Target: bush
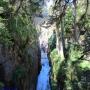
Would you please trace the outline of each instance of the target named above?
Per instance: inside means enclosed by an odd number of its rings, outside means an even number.
[[[48,42],[49,48],[50,46],[50,51],[51,51],[56,48],[56,33],[54,31],[53,33],[49,39]]]
[[[50,54],[50,56],[52,64],[52,77],[51,75],[52,88],[54,90],[56,90],[57,84],[57,76],[59,69],[61,61],[60,60],[60,56],[58,54],[57,50],[55,48]]]
[[[84,58],[80,59],[80,58],[83,54],[83,52],[82,54],[83,50],[81,46],[73,44],[71,44],[70,47],[69,51],[69,55],[67,59],[66,66],[66,71],[64,72],[66,76],[65,81],[65,88],[63,89],[68,90],[90,90],[86,88],[90,88],[88,84],[90,83],[90,79],[89,81],[87,81],[90,77],[90,65],[89,67],[90,63],[90,62],[83,59]],[[85,72],[87,72],[88,70],[88,73],[85,74]],[[85,79],[88,78],[87,80]]]
[[[4,85],[1,81],[0,84],[0,88],[4,87]]]
[[[89,85],[90,85],[90,62],[83,59],[84,58],[80,59],[80,58],[83,54],[83,52],[82,54],[83,50],[81,46],[74,44],[70,44],[70,47],[68,53],[68,57],[63,61],[60,60],[60,54],[59,56],[56,49],[55,49],[51,52],[50,56],[52,61],[52,79],[51,77],[52,83],[52,89],[54,90],[58,90],[59,87],[61,90],[65,89],[63,90],[88,90],[90,89]]]

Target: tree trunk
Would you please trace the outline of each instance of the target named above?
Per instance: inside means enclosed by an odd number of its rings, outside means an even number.
[[[60,45],[59,40],[60,36],[59,35],[59,30],[57,26],[56,31],[56,48],[58,52],[59,55],[60,49]]]
[[[76,0],[75,0],[72,5],[73,15],[74,19],[73,24],[74,28],[73,32],[74,40],[75,43],[78,42],[78,36],[76,24]]]
[[[60,54],[62,61],[64,59],[65,53],[65,47],[64,34],[64,26],[63,17],[61,21],[62,22],[58,25],[56,25],[56,48],[58,52],[58,54]],[[60,29],[60,24],[61,24],[61,28]]]

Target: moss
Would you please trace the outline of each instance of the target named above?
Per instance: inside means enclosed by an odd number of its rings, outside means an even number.
[[[59,79],[58,75],[57,77],[58,73],[62,74],[61,73],[60,71],[59,73],[60,66],[62,62],[60,59],[60,55],[59,57],[57,50],[55,49],[51,52],[50,56],[52,64],[52,74],[51,78],[52,86],[52,90],[56,90],[57,88],[58,77]]]
[[[0,82],[0,88],[4,87],[4,83]]]

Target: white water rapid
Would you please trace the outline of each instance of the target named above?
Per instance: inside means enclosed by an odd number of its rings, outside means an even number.
[[[50,74],[50,70],[49,61],[47,55],[47,53],[44,53],[42,50],[41,53],[41,63],[42,67],[40,73],[38,77],[37,88],[36,90],[51,90],[50,87],[49,78]]]

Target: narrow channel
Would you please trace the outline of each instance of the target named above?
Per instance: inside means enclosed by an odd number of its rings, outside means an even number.
[[[36,90],[51,90],[50,87],[49,79],[50,75],[50,69],[51,69],[49,65],[49,61],[48,58],[47,53],[46,53],[42,51],[41,52],[41,63],[42,67],[40,73],[38,77],[37,88]]]

